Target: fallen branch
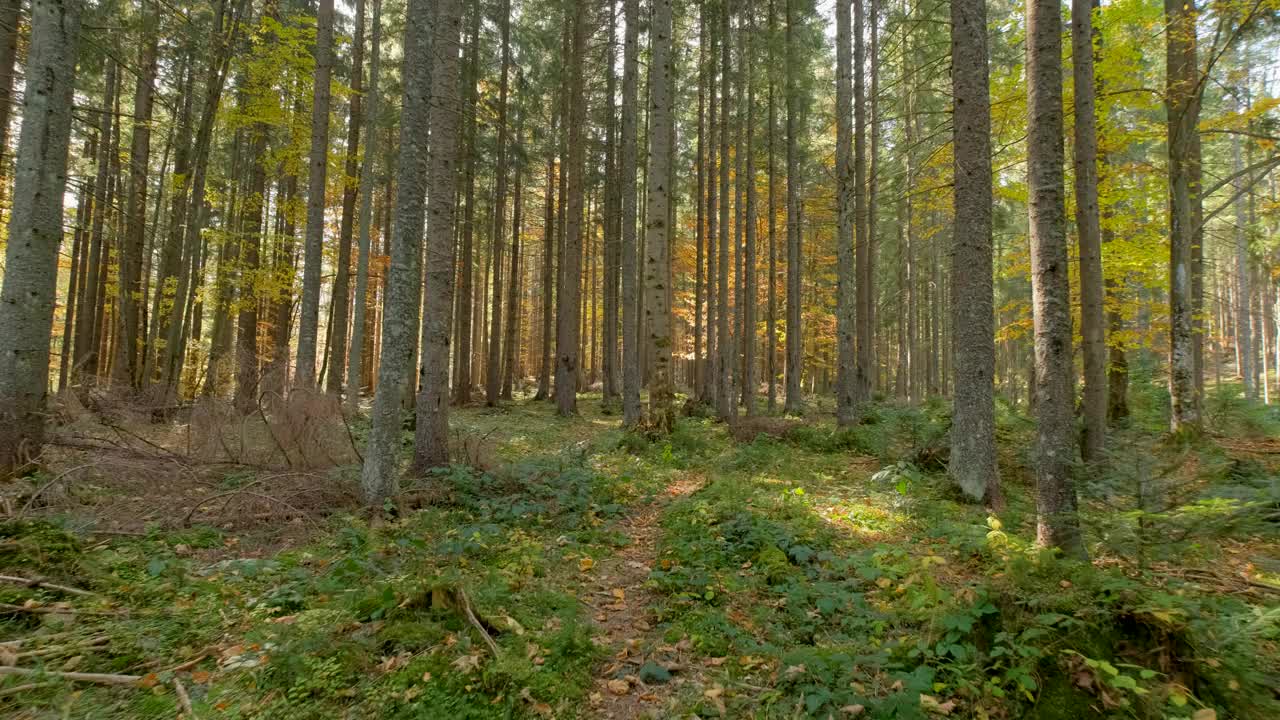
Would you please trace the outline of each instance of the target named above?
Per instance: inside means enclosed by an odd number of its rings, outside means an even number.
[[[175,677],[173,681],[175,693],[184,712],[189,720],[195,720],[196,716],[192,706],[191,700],[185,688],[179,679]]]
[[[107,610],[88,610],[65,607],[32,606],[30,607],[10,604],[0,603],[0,612],[47,614],[70,614],[108,616],[118,616],[128,614],[121,611]]]
[[[458,595],[465,614],[469,621],[478,631],[490,650],[495,660],[499,654],[498,647],[483,625],[476,616],[469,598],[464,589],[460,587],[458,589]]]
[[[88,597],[93,597],[97,595],[92,592],[77,588],[48,582],[37,579],[30,579],[14,576],[0,575],[0,582],[7,582],[33,588],[43,588],[57,591],[69,594]]]
[[[28,677],[49,677],[80,682],[105,685],[128,685],[137,684],[144,676],[94,673],[62,672],[0,666],[0,675],[12,675]]]
[[[50,687],[58,684],[51,682],[42,682],[40,683],[33,683],[23,684],[4,689],[0,689],[0,697],[29,691],[45,687]]]

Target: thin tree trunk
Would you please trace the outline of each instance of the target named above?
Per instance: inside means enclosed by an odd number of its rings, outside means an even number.
[[[1166,93],[1168,165],[1170,192],[1170,387],[1172,407],[1170,422],[1172,431],[1197,430],[1200,424],[1199,400],[1196,392],[1195,293],[1194,282],[1196,246],[1196,208],[1199,204],[1197,142],[1199,110],[1196,29],[1197,12],[1194,3],[1181,0],[1165,0],[1167,59]]]
[[[1072,24],[1074,95],[1074,146],[1076,209],[1076,224],[1078,235],[1080,274],[1082,348],[1084,371],[1083,409],[1084,423],[1082,454],[1085,462],[1098,462],[1104,457],[1106,445],[1107,393],[1107,366],[1104,309],[1100,216],[1098,196],[1097,142],[1094,93],[1095,85],[1093,58],[1092,0],[1072,0]]]
[[[624,38],[624,66],[622,91],[621,152],[620,165],[621,197],[620,270],[621,274],[622,354],[623,385],[622,389],[623,425],[632,429],[641,423],[642,417],[640,398],[641,377],[639,363],[640,348],[639,344],[637,216],[637,101],[640,11],[639,0],[624,0],[624,12],[626,23]]]
[[[585,124],[587,116],[586,99],[583,88],[583,63],[586,42],[585,3],[579,1],[566,8],[571,17],[565,19],[571,30],[571,43],[568,86],[570,109],[568,120],[568,137],[567,200],[563,268],[560,274],[559,311],[557,320],[557,357],[555,391],[558,414],[565,416],[576,414],[576,396],[580,370],[579,342],[581,334],[581,302],[585,157]]]
[[[746,123],[744,137],[746,204],[744,275],[744,318],[742,338],[744,371],[742,393],[745,414],[749,417],[756,414],[757,381],[756,376],[756,334],[758,293],[757,242],[757,217],[756,172],[754,148],[755,114],[756,101],[753,65],[752,43],[755,31],[754,13],[748,8],[749,25],[747,31],[744,71],[746,78]]]
[[[522,227],[523,160],[519,160],[515,163],[514,174],[514,185],[511,230],[511,248],[509,270],[508,294],[506,307],[507,313],[505,328],[505,356],[501,394],[502,399],[513,400],[513,390],[517,373],[519,314],[521,263],[522,257],[520,243]],[[517,110],[515,144],[518,149],[523,147],[523,113]]]
[[[507,181],[507,148],[508,76],[511,59],[510,42],[510,0],[503,0],[501,13],[498,19],[501,38],[501,65],[499,79],[497,107],[496,182],[491,240],[495,280],[492,287],[492,319],[490,324],[486,368],[486,404],[490,406],[496,405],[501,391],[502,292],[503,286],[501,269],[503,258],[503,238],[505,232]]]
[[[332,47],[334,0],[318,0],[317,31],[314,50],[315,60],[313,105],[312,109],[306,230],[303,255],[303,281],[297,353],[294,382],[299,388],[312,389],[317,382],[316,363],[325,216],[329,133],[330,84],[333,60]]]
[[[358,403],[362,384],[365,347],[365,328],[369,302],[369,260],[371,243],[375,164],[377,156],[377,115],[379,111],[379,83],[381,48],[381,0],[372,0],[372,8],[369,81],[366,91],[367,106],[364,110],[364,121],[366,125],[364,155],[360,171],[358,220],[359,230],[357,269],[351,343],[348,363],[346,401],[348,407],[354,409]]]
[[[729,3],[720,3],[721,52],[721,107],[719,123],[719,185],[718,290],[719,300],[717,310],[718,362],[715,376],[717,417],[727,422],[736,412],[736,403],[732,393],[733,343],[730,334],[730,214],[731,210],[730,183],[730,114],[732,106],[731,80],[732,76]],[[650,182],[660,182],[650,175]]]
[[[846,426],[856,421],[855,375],[856,371],[855,246],[855,195],[858,191],[853,176],[852,133],[851,123],[853,96],[852,75],[855,71],[861,76],[861,69],[855,70],[851,50],[850,2],[836,1],[837,33],[836,136],[836,203],[837,209],[836,232],[837,275],[836,344],[836,413],[838,425]],[[860,22],[861,0],[856,0]]]
[[[550,397],[553,359],[552,348],[552,319],[554,311],[555,275],[554,264],[557,226],[556,221],[556,193],[557,181],[555,143],[554,139],[557,135],[557,125],[558,113],[553,109],[550,136],[552,140],[548,144],[546,183],[544,195],[544,214],[543,247],[541,266],[541,291],[542,295],[539,373],[535,400],[544,400]]]
[[[347,329],[351,303],[350,282],[351,254],[358,192],[359,152],[362,124],[364,44],[365,34],[365,0],[355,0],[355,24],[351,60],[351,84],[352,94],[350,102],[345,167],[343,179],[343,200],[339,239],[339,247],[331,307],[331,345],[325,349],[329,359],[326,388],[330,394],[341,393],[346,370],[347,350]],[[351,387],[347,392],[358,395],[358,387]]]
[[[786,47],[787,165],[787,223],[788,245],[786,342],[787,347],[785,412],[795,414],[803,413],[803,400],[801,396],[802,356],[801,337],[801,221],[799,149],[798,134],[801,130],[799,119],[799,101],[796,75],[799,71],[794,33],[798,20],[795,6],[796,0],[786,0],[786,18],[785,43]]]

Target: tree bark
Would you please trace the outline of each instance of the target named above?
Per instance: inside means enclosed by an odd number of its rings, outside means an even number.
[[[367,105],[364,109],[365,135],[364,158],[360,168],[358,221],[359,232],[354,314],[347,375],[346,400],[348,407],[353,409],[358,405],[364,372],[365,328],[369,299],[369,260],[371,244],[374,184],[374,172],[377,155],[377,117],[379,110],[379,83],[381,48],[381,0],[372,0],[369,82],[365,92]]]
[[[856,421],[855,378],[856,349],[855,268],[855,211],[852,145],[852,75],[854,71],[851,49],[850,2],[836,1],[837,35],[836,136],[836,192],[837,218],[836,227],[837,279],[836,342],[837,346],[836,389],[836,409],[837,423],[842,426],[852,425]],[[857,0],[860,16],[861,0]]]
[[[298,388],[311,389],[317,384],[316,363],[326,201],[329,130],[330,87],[333,59],[332,47],[334,0],[319,0],[317,15],[317,31],[314,52],[315,60],[306,226],[303,256],[303,281],[297,353],[294,382]]]
[[[1200,425],[1200,405],[1196,391],[1195,330],[1193,281],[1196,229],[1195,217],[1200,198],[1195,178],[1198,174],[1198,158],[1195,139],[1199,115],[1198,68],[1196,44],[1196,19],[1198,14],[1193,1],[1165,0],[1167,68],[1166,93],[1168,162],[1170,205],[1170,390],[1172,405],[1170,424],[1173,431],[1198,430]]]
[[[458,0],[408,0],[404,40],[403,101],[395,203],[396,221],[393,226],[382,332],[382,357],[361,478],[362,493],[366,504],[375,508],[398,492],[398,460],[402,436],[401,407],[409,386],[413,349],[418,330],[419,287],[421,282],[421,253],[427,184],[429,113],[433,72],[442,80],[438,87],[448,87],[443,79],[456,72]],[[443,50],[453,49],[454,56],[430,54],[430,34],[435,29]],[[447,194],[452,204],[452,190]]]
[[[626,23],[624,38],[624,66],[622,91],[621,154],[620,170],[621,216],[620,252],[622,335],[622,389],[623,425],[629,428],[635,428],[642,420],[640,394],[638,286],[637,209],[637,130],[638,42],[640,19],[639,0],[624,0],[624,12]]]
[[[566,9],[572,16],[566,19],[571,30],[571,42],[568,85],[569,94],[567,192],[565,231],[557,320],[557,357],[555,391],[557,410],[562,417],[577,414],[576,399],[580,368],[582,252],[585,158],[584,138],[587,113],[583,84],[583,60],[586,42],[585,4],[579,0]]]
[[[803,399],[801,395],[802,360],[801,333],[801,272],[800,179],[798,134],[801,130],[799,119],[799,101],[796,75],[799,71],[794,30],[798,22],[795,4],[798,0],[786,0],[786,18],[785,43],[786,49],[787,165],[787,227],[788,239],[786,343],[787,347],[785,412],[795,414],[803,413]]]
[[[362,125],[364,44],[365,34],[365,0],[355,0],[355,24],[351,60],[351,82],[352,96],[350,102],[345,167],[343,178],[343,201],[339,235],[339,249],[332,296],[331,315],[332,319],[331,348],[327,349],[329,360],[326,390],[332,394],[342,393],[347,361],[347,329],[351,303],[350,280],[351,253],[358,191],[359,155]],[[347,391],[359,395],[357,387]]]
[[[510,0],[502,0],[502,11],[498,20],[501,38],[501,63],[498,83],[495,188],[491,242],[493,256],[495,281],[492,285],[492,318],[489,329],[489,340],[486,367],[486,405],[493,406],[498,403],[501,387],[501,362],[503,286],[501,268],[503,260],[503,239],[505,232],[507,181],[507,149],[508,77],[511,60],[510,39]]]
[[[1027,5],[1028,139],[1028,185],[1030,189],[1030,228],[1037,398],[1037,539],[1041,546],[1059,548],[1071,557],[1085,558],[1086,554],[1076,516],[1076,495],[1072,473],[1075,440],[1074,433],[1071,351],[1072,338],[1064,200],[1064,169],[1060,5],[1053,0],[1032,0]]]
[[[1107,398],[1107,357],[1105,331],[1100,215],[1098,195],[1097,140],[1094,91],[1095,87],[1093,57],[1092,0],[1072,0],[1072,22],[1074,97],[1074,148],[1076,208],[1076,223],[1079,247],[1082,349],[1084,370],[1083,410],[1084,424],[1082,451],[1084,462],[1098,462],[1104,457],[1106,445]]]
[[[958,0],[951,4],[954,149],[954,229],[951,296],[954,357],[954,397],[949,474],[968,496],[978,501],[998,493],[993,388],[995,366],[993,290],[991,127],[985,0]]]
[[[420,471],[449,464],[448,439],[450,330],[454,288],[453,252],[455,232],[455,207],[459,89],[458,57],[460,22],[458,0],[436,0],[434,59],[432,82],[431,144],[429,174],[428,233],[425,250],[425,295],[422,320],[422,341],[413,468]]]
[[[671,312],[668,291],[671,277],[668,255],[672,230],[669,220],[670,188],[667,181],[671,170],[673,147],[671,140],[674,118],[672,103],[675,78],[672,54],[672,0],[653,0],[649,84],[650,89],[649,164],[647,194],[645,279],[647,299],[645,310],[651,350],[653,354],[653,378],[650,384],[649,423],[652,430],[661,433],[671,433],[675,424],[673,399]]]
[[[52,327],[56,295],[58,254],[62,236],[63,210],[81,10],[80,0],[31,0],[31,28],[21,126],[16,161],[13,202],[9,220],[3,288],[0,292],[0,417],[0,477],[8,477],[22,470],[41,453],[44,437]]]

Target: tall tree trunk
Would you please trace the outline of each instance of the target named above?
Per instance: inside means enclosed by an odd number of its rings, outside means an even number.
[[[787,227],[788,239],[786,346],[786,394],[784,409],[787,413],[800,414],[803,410],[803,400],[801,396],[802,359],[801,334],[801,273],[800,178],[798,134],[801,130],[799,114],[800,99],[795,75],[799,72],[795,32],[798,21],[795,4],[798,0],[786,0],[786,28],[785,33],[786,67],[787,151]]]
[[[727,421],[736,413],[736,404],[732,393],[733,345],[730,333],[730,211],[731,207],[730,186],[730,114],[732,106],[731,80],[732,76],[729,3],[724,1],[720,4],[721,66],[721,107],[719,125],[719,186],[718,288],[717,325],[718,359],[715,377],[717,418]],[[650,182],[661,182],[650,175]]]
[[[180,264],[173,306],[166,321],[165,354],[161,374],[167,397],[176,394],[182,374],[186,340],[192,323],[187,320],[194,317],[198,323],[199,313],[194,313],[196,290],[200,285],[197,271],[202,267],[203,225],[207,215],[205,196],[209,151],[215,119],[227,76],[233,45],[248,0],[238,0],[234,6],[227,7],[228,0],[220,0],[215,24],[218,33],[214,40],[216,48],[206,87],[204,101],[192,151],[191,188],[183,215],[185,220],[182,239],[185,262]],[[174,202],[180,202],[180,195],[175,193]]]
[[[1072,557],[1086,557],[1076,514],[1076,495],[1072,474],[1075,441],[1074,434],[1071,352],[1072,339],[1064,199],[1064,168],[1060,5],[1053,0],[1032,0],[1027,5],[1028,139],[1028,185],[1030,189],[1030,224],[1038,430],[1037,445],[1037,540],[1042,546],[1059,548]]]
[[[951,5],[954,154],[954,237],[951,257],[953,281],[951,287],[954,396],[949,474],[967,495],[978,501],[998,494],[993,388],[995,365],[993,290],[991,127],[985,0],[959,0]]]
[[[718,137],[722,129],[717,121],[719,115],[717,99],[718,76],[716,52],[719,38],[718,23],[714,17],[708,24],[709,45],[708,72],[708,119],[707,123],[708,147],[706,213],[707,220],[706,251],[707,260],[706,359],[703,371],[704,379],[702,402],[714,409],[718,407],[720,357],[719,352],[720,337],[717,316],[722,299],[718,287],[718,191],[719,185],[717,161],[721,160]],[[719,9],[712,4],[709,11],[715,12]]]
[[[755,30],[755,13],[748,7],[748,24],[743,72],[746,77],[746,124],[744,134],[746,201],[744,276],[744,317],[742,338],[744,375],[742,392],[745,415],[754,416],[756,412],[755,403],[757,390],[756,367],[756,334],[758,291],[757,244],[757,218],[756,169],[754,151],[755,111],[756,104],[752,47]]]
[[[495,188],[491,241],[495,281],[492,287],[492,313],[486,367],[486,402],[490,407],[497,404],[501,388],[502,295],[503,287],[501,268],[503,259],[503,239],[505,232],[507,181],[507,150],[508,76],[511,59],[510,42],[510,0],[502,0],[502,11],[498,19],[501,38],[501,63],[498,89]]]
[[[31,28],[21,126],[16,161],[13,202],[9,220],[3,288],[0,292],[0,417],[0,478],[14,475],[39,456],[43,446],[53,317],[56,298],[58,252],[62,237],[63,211],[81,9],[80,0],[31,0]]]
[[[620,238],[620,217],[618,182],[618,141],[616,96],[617,74],[615,70],[616,54],[617,5],[615,0],[608,0],[608,37],[604,55],[606,81],[604,113],[605,117],[604,200],[603,222],[604,270],[602,341],[602,368],[603,372],[602,407],[611,413],[615,401],[620,398],[620,378],[618,337],[619,323]]]
[[[776,104],[775,100],[776,74],[774,50],[776,42],[776,21],[774,0],[769,0],[768,7],[768,111],[767,155],[768,195],[767,211],[768,219],[768,270],[766,339],[767,409],[771,415],[776,409],[777,397],[777,330],[776,326],[777,308],[776,286],[777,276],[777,248],[776,237],[777,199],[775,155],[776,121]]]
[[[374,184],[374,172],[377,155],[377,117],[379,110],[379,83],[381,48],[381,0],[372,0],[372,7],[369,82],[365,92],[367,107],[363,108],[366,138],[363,161],[360,168],[358,221],[359,229],[357,268],[351,342],[348,364],[346,398],[347,407],[354,409],[358,404],[364,371],[365,327],[369,301],[369,260],[371,244]]]
[[[449,88],[447,79],[455,75],[458,30],[458,0],[408,0],[404,41],[403,102],[393,230],[382,331],[383,352],[361,477],[364,500],[368,506],[377,507],[398,491],[398,463],[402,436],[401,407],[409,386],[413,350],[418,332],[419,287],[421,282],[421,250],[426,209],[429,114],[433,72],[440,81],[435,87]],[[448,157],[437,144],[431,157],[433,163],[443,160],[449,166]],[[430,35],[434,29],[443,52],[432,56]],[[455,127],[456,119],[445,119],[446,128]],[[448,204],[452,205],[452,187],[446,194]],[[433,203],[440,200],[433,191]]]
[[[544,211],[543,250],[541,264],[541,329],[540,338],[541,348],[539,364],[538,383],[535,400],[544,400],[550,397],[553,359],[552,348],[552,320],[554,312],[555,274],[555,252],[557,232],[556,193],[557,183],[556,160],[556,145],[558,113],[553,108],[551,126],[548,138],[546,186],[544,193]]]
[[[655,432],[668,433],[676,426],[673,399],[671,311],[668,292],[671,276],[668,258],[672,228],[669,222],[670,187],[667,183],[671,168],[673,148],[671,140],[674,121],[673,96],[675,77],[672,49],[672,0],[653,0],[649,81],[650,92],[649,163],[647,190],[645,280],[647,300],[645,309],[650,345],[654,360],[652,381],[650,385],[649,421]]]
[[[1165,0],[1167,59],[1166,95],[1168,164],[1170,195],[1170,357],[1171,429],[1176,432],[1184,429],[1196,431],[1200,424],[1200,403],[1196,393],[1195,312],[1196,301],[1193,285],[1196,237],[1196,207],[1200,202],[1197,178],[1199,161],[1196,138],[1200,107],[1196,39],[1196,19],[1198,14],[1193,0]]]
[[[96,378],[99,367],[98,348],[102,339],[96,330],[101,321],[104,306],[96,294],[103,281],[106,269],[102,259],[106,245],[104,234],[105,222],[110,209],[109,197],[110,187],[110,156],[113,134],[116,130],[115,116],[112,110],[115,100],[118,76],[116,63],[108,60],[102,109],[99,113],[100,134],[94,184],[96,194],[93,201],[93,211],[89,241],[86,300],[81,306],[83,311],[77,323],[76,351],[77,355],[75,365],[86,378]]]
[[[640,11],[639,0],[624,0],[624,12],[626,23],[624,38],[624,66],[622,90],[621,150],[620,167],[621,218],[620,249],[623,384],[622,389],[623,425],[629,428],[635,428],[642,420],[640,394],[638,285],[637,210],[637,101]]]
[[[237,373],[234,403],[239,413],[248,414],[257,408],[259,388],[258,324],[260,299],[259,280],[263,216],[266,205],[266,157],[268,126],[264,123],[258,123],[251,128],[249,186],[243,205],[243,221],[239,262],[240,274],[240,295],[238,307],[236,353]]]
[[[352,50],[351,89],[345,168],[343,179],[343,200],[339,239],[339,249],[332,296],[331,313],[332,334],[331,345],[326,351],[329,357],[327,391],[332,394],[341,392],[346,369],[347,351],[347,327],[351,302],[350,283],[351,253],[358,191],[359,153],[362,124],[364,44],[365,34],[365,0],[355,0],[355,25]],[[358,395],[358,386],[347,391]]]
[[[145,238],[147,183],[150,155],[151,120],[153,101],[153,88],[157,67],[159,13],[156,3],[143,1],[142,49],[140,53],[134,99],[132,139],[129,164],[130,178],[126,215],[126,230],[119,255],[118,286],[118,312],[117,330],[120,340],[117,344],[117,354],[113,366],[113,379],[116,384],[136,389],[140,388],[142,367],[140,361],[146,350],[139,327],[144,301],[142,267]]]
[[[521,271],[521,250],[523,173],[524,168],[523,151],[514,166],[515,179],[512,205],[511,246],[505,328],[503,375],[501,399],[513,400],[513,390],[518,369],[517,365],[520,316],[519,311]],[[523,148],[523,112],[518,109],[515,136],[515,148]],[[518,79],[517,86],[523,85]]]
[[[1098,196],[1097,144],[1094,92],[1095,88],[1093,57],[1092,0],[1072,0],[1072,24],[1074,95],[1074,148],[1076,208],[1076,223],[1079,247],[1082,349],[1084,370],[1083,413],[1084,417],[1083,460],[1096,463],[1104,457],[1106,442],[1107,398],[1107,359],[1105,330],[1100,215]]]
[[[854,0],[854,138],[854,156],[855,210],[854,235],[856,274],[856,355],[854,389],[855,402],[861,405],[871,400],[873,343],[872,306],[874,280],[874,260],[871,247],[870,226],[867,195],[866,111],[865,74],[866,57],[864,35],[866,26],[863,9],[865,0]]]
[[[836,413],[838,425],[852,425],[856,421],[855,376],[856,371],[855,258],[855,186],[853,174],[852,137],[852,75],[855,71],[851,54],[851,33],[850,2],[836,1],[837,35],[836,134],[836,196],[837,214],[836,229],[837,279],[836,342],[837,348],[836,387]],[[861,0],[857,0],[860,16]]]
[[[317,384],[316,363],[326,201],[329,130],[330,88],[333,59],[332,47],[334,0],[319,0],[317,15],[317,32],[314,50],[315,62],[308,187],[306,232],[303,253],[303,281],[297,353],[294,381],[298,388],[311,389]]]
[[[708,78],[707,58],[708,30],[706,20],[707,6],[703,3],[699,8],[698,65],[698,108],[696,132],[695,187],[695,266],[693,332],[692,398],[700,398],[704,392],[703,308],[704,304],[704,284],[708,279],[704,276],[705,256],[705,237],[706,208],[704,201],[708,174],[705,160],[707,155],[706,130],[706,89]]]
[[[479,366],[472,339],[483,331],[483,324],[475,321],[483,303],[476,302],[474,244],[475,198],[475,141],[477,125],[477,87],[479,68],[478,7],[474,12],[466,53],[467,68],[464,83],[465,100],[462,151],[464,194],[465,207],[462,221],[460,258],[461,266],[458,304],[459,346],[456,356],[454,402],[460,405],[470,404],[474,370]],[[483,297],[484,289],[482,285],[478,294]]]
[[[587,116],[586,99],[583,88],[583,64],[586,42],[585,3],[580,0],[567,7],[572,16],[566,19],[571,31],[568,88],[570,111],[567,118],[568,134],[567,202],[562,270],[560,274],[559,309],[557,325],[557,358],[555,390],[557,409],[561,416],[576,414],[576,396],[580,370],[581,306],[584,186],[585,164],[585,124]]]
[[[426,266],[421,359],[414,458],[414,468],[419,471],[449,463],[448,440],[449,384],[449,345],[454,286],[453,252],[455,232],[455,205],[459,95],[458,51],[460,20],[457,0],[437,0],[435,12],[435,59],[432,83],[431,145],[429,175],[428,233],[425,255]]]

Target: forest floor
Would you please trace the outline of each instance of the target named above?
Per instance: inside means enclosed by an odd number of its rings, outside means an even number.
[[[594,395],[581,398],[579,418],[559,419],[547,403],[524,400],[495,409],[467,408],[454,413],[455,466],[412,482],[376,519],[358,509],[355,490],[364,424],[345,421],[321,399],[242,420],[212,405],[161,422],[100,406],[60,408],[62,424],[40,472],[0,492],[0,716],[16,718],[848,718],[1278,717],[1280,704],[1280,413],[1226,399],[1210,404],[1213,435],[1194,439],[1161,437],[1158,396],[1146,408],[1139,392],[1134,421],[1113,437],[1114,460],[1104,469],[1082,470],[1082,516],[1093,561],[1077,564],[1034,549],[1030,419],[1002,405],[998,427],[1006,506],[996,514],[957,498],[943,476],[947,423],[944,406],[875,405],[855,428],[836,429],[825,412],[802,419],[760,418],[727,425],[685,417],[671,436],[655,440],[623,432]]]

